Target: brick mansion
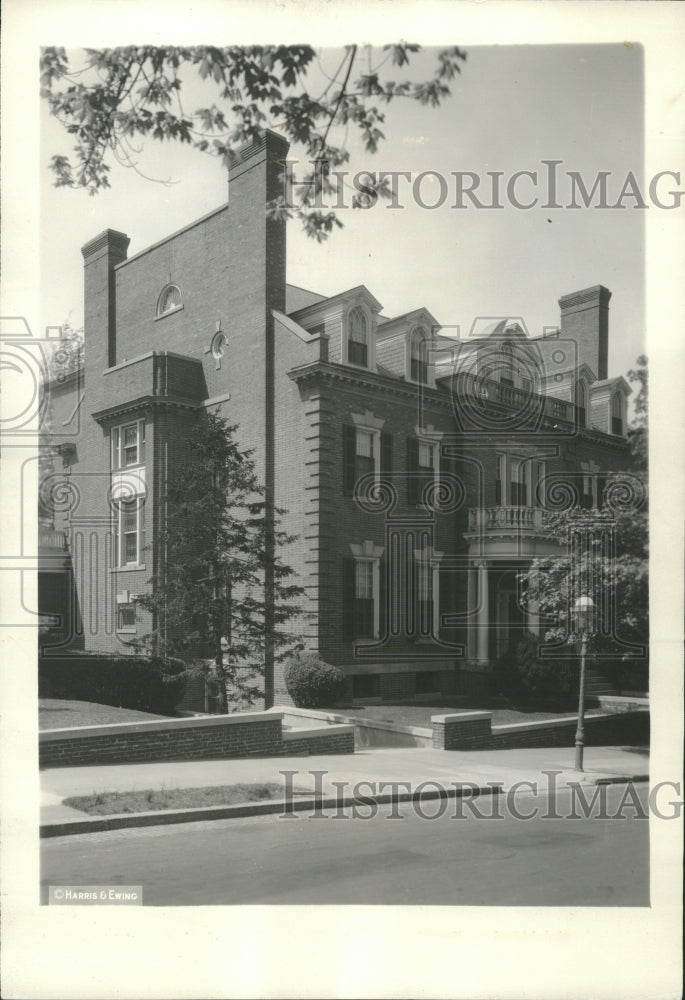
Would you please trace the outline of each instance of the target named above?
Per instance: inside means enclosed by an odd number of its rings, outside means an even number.
[[[447,696],[486,685],[494,664],[525,631],[539,634],[544,623],[520,592],[519,575],[535,558],[559,551],[544,531],[544,514],[560,484],[571,484],[575,504],[600,507],[605,478],[629,467],[626,379],[608,376],[609,292],[602,284],[560,296],[558,326],[531,337],[522,320],[500,317],[460,340],[448,336],[422,302],[405,315],[387,316],[374,292],[361,285],[327,297],[286,282],[286,222],[268,217],[264,206],[278,195],[288,143],[268,130],[258,141],[242,148],[229,174],[229,200],[215,211],[129,257],[129,236],[109,228],[83,246],[85,367],[49,385],[54,424],[61,428],[54,474],[78,498],[54,511],[51,530],[43,529],[39,583],[40,610],[61,623],[50,642],[55,649],[69,641],[90,650],[120,652],[151,627],[134,603],[156,571],[154,539],[165,517],[165,486],[182,460],[184,435],[196,415],[211,407],[237,427],[240,446],[252,450],[269,511],[284,509],[281,527],[296,539],[279,554],[303,589],[302,614],[292,626],[322,659],[345,669],[351,699]],[[281,666],[267,664],[266,704],[287,704]]]

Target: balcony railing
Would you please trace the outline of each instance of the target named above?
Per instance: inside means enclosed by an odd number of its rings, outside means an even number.
[[[464,398],[484,400],[519,411],[527,411],[534,415],[540,415],[573,424],[577,420],[573,403],[506,384],[494,379],[490,379],[467,373],[457,373],[452,383],[457,402],[461,394]]]
[[[469,510],[469,520],[468,531],[473,532],[496,532],[507,531],[516,533],[522,531],[537,532],[542,530],[543,510],[538,508],[515,506],[501,506],[496,507],[473,509]]]

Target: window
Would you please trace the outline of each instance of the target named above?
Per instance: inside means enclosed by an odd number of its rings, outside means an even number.
[[[392,465],[392,435],[378,430],[349,425],[343,427],[343,490],[346,495],[354,494],[357,482],[365,475],[376,474],[377,479],[383,472],[390,472]]]
[[[344,638],[349,641],[359,639],[376,637],[378,633],[379,613],[379,558],[352,558],[345,560],[344,567],[343,594],[343,624]]]
[[[511,344],[504,344],[501,349],[502,355],[501,368],[501,372],[499,381],[501,385],[512,387],[514,386],[513,348]]]
[[[145,420],[140,420],[129,424],[113,428],[111,432],[111,469],[118,469],[127,468],[144,464],[145,460]]]
[[[136,630],[136,625],[135,606],[130,602],[125,604],[119,604],[117,608],[117,631],[127,631],[131,632]]]
[[[512,459],[510,463],[511,474],[510,487],[510,502],[512,506],[527,506],[528,498],[527,477],[528,479],[527,466],[525,460]]]
[[[587,387],[584,380],[578,380],[575,385],[574,392],[574,398],[576,418],[576,423],[578,427],[585,427],[587,419]]]
[[[114,564],[119,567],[144,565],[143,552],[145,545],[145,502],[143,497],[136,497],[131,499],[123,499],[115,501],[113,509]]]
[[[416,564],[417,622],[416,637],[423,638],[431,636],[433,631],[433,571],[428,554],[423,554]]]
[[[621,395],[617,393],[612,397],[611,408],[611,431],[613,435],[623,436],[623,407]]]
[[[407,462],[408,476],[407,480],[408,492],[408,502],[415,505],[422,504],[426,488],[436,481],[438,466],[438,446],[437,442],[414,438],[410,438],[407,442]]]
[[[505,489],[506,483],[506,456],[502,454],[497,454],[497,467],[495,485],[495,499],[496,505],[501,506],[506,505],[506,493]]]
[[[174,285],[167,285],[162,291],[159,297],[157,305],[157,317],[168,314],[182,307],[181,293],[178,287]]]
[[[411,334],[410,351],[410,376],[413,381],[423,384],[428,384],[427,339],[426,332],[423,328],[419,328]]]
[[[349,312],[347,323],[348,328],[347,351],[347,359],[349,363],[365,367],[369,367],[369,326],[366,314],[361,307],[355,307]]]
[[[545,486],[544,480],[545,478],[545,463],[541,461],[535,461],[532,466],[533,470],[534,480],[531,498],[531,506],[546,507]]]

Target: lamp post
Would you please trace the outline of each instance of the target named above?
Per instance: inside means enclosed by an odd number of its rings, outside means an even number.
[[[575,615],[581,631],[579,699],[577,730],[575,736],[575,769],[582,772],[583,768],[584,738],[585,681],[588,629],[594,607],[594,601],[588,595],[581,595],[575,602],[574,607]]]

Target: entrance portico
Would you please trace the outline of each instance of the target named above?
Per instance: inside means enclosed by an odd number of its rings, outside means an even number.
[[[547,538],[542,529],[542,511],[535,508],[511,507],[473,509],[469,513],[469,530],[465,537],[469,543],[467,589],[467,670],[484,672],[490,670],[496,659],[503,654],[517,637],[527,631],[540,635],[540,618],[537,605],[523,606],[519,574],[527,569],[535,558],[560,554],[559,546]]]

